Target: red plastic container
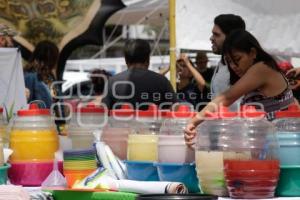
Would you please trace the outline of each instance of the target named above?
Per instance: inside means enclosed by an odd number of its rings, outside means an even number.
[[[227,187],[232,198],[254,199],[263,197],[264,198],[272,198],[276,187],[279,176],[279,160],[224,160],[224,170]]]
[[[8,175],[11,183],[15,185],[30,186],[40,186],[45,179],[46,179],[53,169],[53,162],[39,162],[41,163],[28,162],[24,163],[20,162],[18,163],[14,162],[16,163],[11,163],[11,167],[8,172]],[[61,173],[63,172],[63,164],[62,162],[58,162],[58,168]]]

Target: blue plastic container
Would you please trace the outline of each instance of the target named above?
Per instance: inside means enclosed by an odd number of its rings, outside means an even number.
[[[168,181],[181,182],[185,184],[191,194],[192,193],[200,192],[200,190],[198,186],[198,181],[195,168],[195,164],[193,163],[183,163],[185,164],[179,163],[155,163],[154,165],[158,166],[157,167],[158,174],[160,181]]]
[[[279,156],[281,165],[300,165],[300,135],[299,133],[285,132],[277,132],[277,137],[280,148],[279,149]]]
[[[157,169],[153,162],[132,161],[131,161],[123,161],[126,163],[127,171],[127,177],[129,180],[148,181],[159,181],[159,179]]]
[[[7,173],[8,169],[12,166],[11,165],[7,163],[5,164],[4,165],[0,167],[0,184],[2,185],[7,183]]]

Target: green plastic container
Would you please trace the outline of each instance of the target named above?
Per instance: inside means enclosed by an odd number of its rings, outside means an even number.
[[[299,197],[300,195],[300,165],[292,165],[290,166],[281,166],[280,169],[280,176],[278,184],[276,191],[276,196],[287,197]]]
[[[7,183],[7,173],[8,169],[12,166],[10,164],[6,163],[4,165],[0,167],[0,184],[2,185]]]

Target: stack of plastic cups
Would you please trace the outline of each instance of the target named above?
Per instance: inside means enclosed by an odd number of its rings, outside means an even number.
[[[280,173],[280,177],[278,185],[276,192],[277,196],[300,196],[300,134],[300,110],[297,105],[292,105],[285,111],[280,111],[275,114],[276,119],[273,122],[276,128],[277,137],[279,145]]]
[[[94,131],[100,129],[101,129],[107,124],[108,118],[108,112],[104,107],[89,103],[85,106],[79,107],[76,108],[75,111],[72,116],[68,130],[68,137],[71,139],[72,143],[72,148],[75,149],[82,149],[91,148],[93,144],[94,140],[93,130]]]
[[[135,118],[134,120],[135,113],[134,109],[129,105],[127,104],[123,104],[120,109],[110,110],[110,114],[108,124],[104,128],[103,133],[101,139],[104,142],[110,147],[113,152],[119,159],[124,160],[127,158],[127,145],[128,135],[132,132],[133,132],[136,125]]]
[[[237,117],[237,113],[228,111],[228,108],[224,107],[221,107],[218,112],[212,113],[207,113],[205,117],[205,121],[198,126],[197,131],[196,154],[196,169],[200,186],[202,192],[206,194],[211,194],[219,196],[228,196],[224,175],[223,164],[224,157],[223,148],[223,141],[231,131],[238,133],[242,131],[240,122]],[[236,142],[242,142],[237,140]]]
[[[16,118],[11,132],[10,147],[13,151],[13,153],[10,158],[11,167],[9,171],[10,182],[17,185],[32,186],[39,186],[49,174],[52,170],[53,166],[54,154],[59,148],[57,131],[49,109],[39,109],[36,104],[31,104],[28,110],[19,110],[17,118]]]
[[[199,192],[198,182],[196,174],[194,160],[195,162],[195,153],[192,149],[187,147],[185,143],[184,134],[184,130],[189,120],[197,114],[191,111],[190,107],[187,105],[179,105],[177,111],[171,111],[166,113],[165,120],[160,130],[158,147],[159,153],[159,163],[155,164],[157,165],[158,174],[161,181],[172,181],[183,182],[188,188],[189,192]]]
[[[77,182],[82,180],[84,178],[91,174],[91,173],[97,169],[96,154],[96,152],[94,148],[91,149],[73,150],[64,151],[64,155],[63,170],[67,181],[67,185],[70,189]]]
[[[225,134],[223,139],[224,161],[224,172],[228,190],[231,198],[253,199],[270,198],[274,197],[275,190],[279,176],[279,161],[277,157],[278,151],[278,146],[275,134],[275,128],[272,123],[271,123],[265,119],[265,113],[257,111],[252,107],[250,107],[242,110],[241,117],[243,127],[234,126]]]
[[[136,110],[136,124],[134,128],[134,131],[129,134],[128,139],[127,159],[126,163],[127,167],[127,173],[128,179],[146,181],[157,181],[158,179],[157,170],[153,163],[158,161],[158,135],[161,124],[161,122],[158,118],[158,107],[153,104],[149,105],[147,110]]]

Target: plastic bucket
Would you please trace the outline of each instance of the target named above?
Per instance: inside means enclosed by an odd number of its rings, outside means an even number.
[[[0,167],[0,184],[6,184],[7,180],[7,173],[8,169],[12,166],[10,164],[6,163],[4,165]]]
[[[296,165],[298,166],[281,166],[280,169],[280,176],[276,191],[276,196],[290,197],[295,196],[300,196],[300,165]]]
[[[200,190],[198,186],[198,182],[197,175],[195,169],[195,164],[193,163],[176,164],[174,163],[156,163],[158,174],[160,181],[169,181],[180,182],[184,183],[187,188],[188,188],[189,192],[193,193],[200,192]]]
[[[148,181],[159,181],[158,172],[157,174],[157,169],[153,162],[149,162],[133,161],[125,161],[127,169],[127,176],[129,180]]]
[[[146,195],[140,195],[136,197],[136,200],[216,200],[219,198],[216,196],[211,195],[193,194],[148,194]]]

